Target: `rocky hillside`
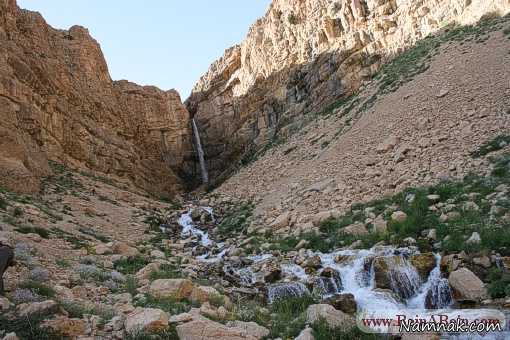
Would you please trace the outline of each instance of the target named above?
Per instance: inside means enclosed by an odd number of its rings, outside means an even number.
[[[188,109],[198,122],[204,144],[207,161],[213,177],[217,177],[233,164],[257,150],[278,136],[286,136],[298,127],[309,114],[321,110],[336,99],[349,95],[367,81],[389,59],[417,41],[451,23],[467,24],[475,22],[482,16],[495,13],[504,14],[510,9],[507,0],[440,1],[351,0],[275,0],[265,15],[250,28],[247,38],[242,43],[227,50],[224,56],[212,64],[210,70],[199,80],[187,102]]]
[[[47,160],[63,162],[77,169],[101,172],[154,193],[162,194],[176,193],[181,187],[181,174],[186,171],[186,161],[192,151],[188,110],[182,105],[179,95],[173,90],[165,92],[153,87],[144,87],[124,81],[112,82],[99,45],[89,34],[85,28],[75,26],[66,31],[52,29],[39,14],[19,9],[14,0],[1,0],[0,5],[0,117],[0,185],[22,192],[34,192],[40,189],[40,179],[51,172]]]
[[[452,28],[422,41],[382,69],[377,78],[354,95],[312,116],[310,122],[286,140],[281,139],[272,149],[258,154],[258,160],[242,168],[219,188],[219,192],[256,202],[260,219],[255,223],[254,228],[279,230],[285,232],[310,228],[315,215],[344,210],[352,204],[394,194],[408,187],[434,184],[443,179],[460,178],[472,172],[484,173],[489,165],[488,159],[471,156],[480,146],[507,135],[510,128],[508,90],[509,72],[503,61],[509,61],[510,42],[508,35],[509,20],[507,15],[504,19],[488,19],[477,26]]]

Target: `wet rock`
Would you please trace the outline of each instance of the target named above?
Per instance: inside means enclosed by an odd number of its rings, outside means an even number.
[[[320,256],[316,255],[311,257],[310,257],[304,262],[303,267],[312,269],[316,270],[320,268],[322,266],[322,262]]]
[[[487,297],[487,290],[482,281],[473,273],[469,269],[465,268],[461,268],[451,273],[450,274],[448,280],[454,294],[454,297],[458,300],[465,300],[478,302]]]
[[[383,256],[375,258],[373,263],[375,278],[375,282],[376,288],[386,289],[390,289],[400,297],[404,299],[407,299],[415,294],[422,282],[421,278],[415,268],[406,260],[400,256]]]
[[[126,319],[124,324],[125,328],[128,333],[132,333],[138,331],[142,331],[155,332],[163,329],[168,326],[168,315],[163,311],[159,309],[149,308],[142,308],[138,307],[133,312],[126,316]]]
[[[426,253],[422,254],[413,255],[410,260],[411,264],[415,267],[423,281],[426,281],[429,276],[431,271],[436,267],[436,263],[437,261],[435,255],[432,253]]]
[[[457,270],[462,261],[458,256],[457,254],[450,254],[452,255],[447,255],[442,257],[441,260],[441,269],[443,272],[447,272],[449,273],[454,271]]]
[[[169,297],[173,297],[177,299],[181,299],[186,298],[190,296],[194,287],[192,281],[187,279],[160,279],[152,282],[149,289],[149,292],[152,296],[160,298]]]
[[[265,263],[264,263],[261,269],[262,275],[264,279],[265,282],[269,283],[273,283],[281,279],[282,275],[282,271],[281,267],[279,263],[275,261],[269,261]]]
[[[267,289],[267,297],[270,304],[280,299],[291,298],[296,297],[300,297],[311,294],[308,290],[305,285],[299,282],[288,282],[284,283],[278,283],[270,285]]]
[[[85,320],[74,318],[60,317],[55,319],[47,321],[42,324],[43,327],[51,329],[55,333],[62,336],[67,337],[77,337],[88,333],[87,328],[87,324]]]
[[[322,303],[331,305],[336,309],[348,314],[355,314],[357,311],[357,304],[354,295],[349,293],[343,294],[336,294],[323,300]]]
[[[329,327],[334,328],[339,327],[349,329],[355,325],[355,319],[347,314],[341,311],[337,310],[332,306],[328,304],[317,304],[309,306],[306,312],[306,320],[309,324],[313,324],[319,322],[323,320],[327,323]]]

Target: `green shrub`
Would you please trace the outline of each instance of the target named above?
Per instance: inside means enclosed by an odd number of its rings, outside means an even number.
[[[55,297],[56,293],[53,288],[50,287],[42,283],[31,280],[27,280],[29,281],[22,282],[19,286],[19,288],[26,289],[28,289],[37,295],[49,298],[51,298]]]
[[[253,213],[254,205],[250,202],[244,202],[239,205],[235,206],[228,211],[226,215],[221,222],[218,227],[218,231],[221,235],[225,236],[229,236],[233,234],[246,233],[247,229],[249,226],[249,219]]]
[[[489,294],[493,298],[503,298],[510,295],[510,274],[505,272],[498,268],[492,268],[489,274],[488,279],[490,283],[488,289]]]
[[[6,210],[8,206],[8,202],[7,201],[4,197],[0,197],[0,210]]]
[[[64,339],[64,338],[53,333],[49,329],[40,327],[44,320],[46,320],[52,316],[47,313],[38,313],[12,318],[6,313],[0,313],[0,327],[7,333],[15,333],[21,339],[48,340],[55,340]]]
[[[118,271],[124,274],[134,274],[147,265],[149,262],[145,257],[139,255],[133,256],[124,259],[119,260],[114,262],[114,268]]]
[[[485,143],[477,150],[471,153],[471,156],[475,158],[481,157],[493,152],[497,151],[502,149],[510,144],[510,135],[500,135]]]
[[[140,331],[129,334],[124,338],[127,340],[179,340],[179,338],[174,324],[165,329],[157,332],[152,332]]]
[[[159,269],[150,273],[149,279],[152,281],[159,279],[170,279],[181,278],[182,274],[179,269],[174,266],[175,265],[167,264],[162,264]]]
[[[189,311],[193,306],[197,307],[197,305],[193,305],[192,302],[187,299],[179,299],[171,297],[161,298],[157,298],[150,295],[146,295],[142,300],[135,303],[137,307],[138,306],[148,308],[157,308],[162,310],[172,315],[184,313]]]
[[[41,237],[45,239],[48,239],[50,235],[49,231],[43,228],[34,226],[26,225],[22,225],[14,229],[16,231],[23,234],[37,234]]]
[[[286,339],[296,337],[304,327],[306,322],[306,317],[305,313],[307,308],[316,302],[310,295],[298,298],[280,299],[271,305],[270,337],[275,338],[280,337]]]

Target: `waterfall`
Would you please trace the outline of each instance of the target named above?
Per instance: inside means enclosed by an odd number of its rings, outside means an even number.
[[[186,237],[193,235],[199,237],[200,241],[203,246],[208,246],[212,245],[212,241],[209,238],[208,233],[205,232],[195,227],[193,220],[191,216],[191,211],[185,214],[184,214],[179,218],[178,223],[182,228],[182,235]]]
[[[447,279],[442,277],[440,268],[441,256],[436,253],[436,267],[432,270],[426,283],[422,287],[417,295],[409,301],[408,306],[414,308],[440,309],[449,307],[453,301],[451,290]]]
[[[192,122],[193,132],[199,160],[201,173],[202,181],[203,184],[207,184],[209,182],[209,178],[205,161],[204,152],[202,146],[200,137],[198,129],[196,123],[195,119],[193,117]]]
[[[269,303],[272,303],[280,299],[301,297],[310,294],[308,290],[304,284],[299,282],[289,282],[287,283],[281,283],[273,284],[268,287],[267,295]]]

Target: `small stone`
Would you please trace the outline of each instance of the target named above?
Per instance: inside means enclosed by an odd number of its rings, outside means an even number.
[[[394,211],[396,212],[392,213],[391,218],[393,221],[400,222],[400,223],[405,221],[407,219],[407,215],[405,212],[399,211]]]
[[[132,333],[138,331],[144,331],[153,332],[161,330],[168,326],[168,315],[163,311],[159,309],[149,308],[136,308],[133,312],[127,315],[125,322],[125,328],[128,333]]]

